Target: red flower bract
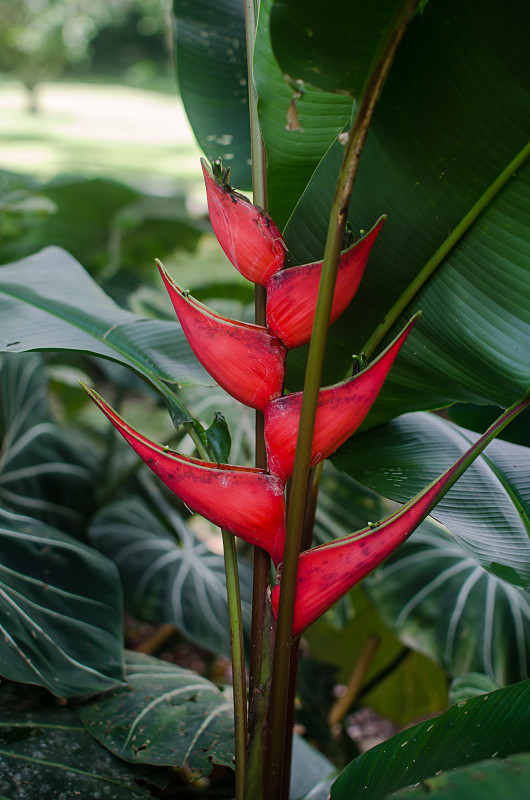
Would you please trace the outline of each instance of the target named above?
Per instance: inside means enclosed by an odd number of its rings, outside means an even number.
[[[262,470],[235,466],[215,464],[180,455],[152,442],[131,427],[94,391],[84,387],[87,392],[120,433],[153,472],[191,509],[225,530],[267,551],[276,565],[282,559],[285,535],[285,507],[284,482]]]
[[[243,195],[233,190],[228,184],[213,176],[210,166],[205,160],[201,159],[206,189],[210,220],[215,234],[223,250],[234,266],[250,281],[263,285],[271,275],[283,267],[286,249],[281,233],[270,217],[260,208],[252,203]]]
[[[161,263],[157,261],[159,270],[189,344],[200,362],[215,380],[230,394],[245,405],[262,410],[269,401],[280,396],[283,389],[284,371],[286,351],[281,342],[264,327],[229,319],[205,307],[180,288],[171,278]]]
[[[353,434],[368,414],[400,350],[417,319],[417,314],[399,335],[371,365],[358,374],[338,384],[320,390],[312,446],[311,467],[327,457]],[[269,468],[272,473],[286,479],[292,474],[298,433],[303,394],[299,392],[272,400],[265,408],[265,436]]]
[[[311,337],[314,316],[322,269],[322,261],[290,268],[272,275],[266,283],[267,295],[266,311],[268,327],[283,343],[289,349],[308,343]],[[344,311],[354,297],[364,272],[365,267],[373,245],[386,218],[382,217],[370,231],[341,255],[338,270],[331,313],[330,324],[334,322]]]

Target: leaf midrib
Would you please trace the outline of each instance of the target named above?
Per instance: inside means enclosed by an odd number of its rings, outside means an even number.
[[[362,351],[369,357],[373,353],[402,313],[442,262],[496,196],[524,163],[530,155],[530,140],[500,173],[464,216],[415,276],[395,303],[382,320],[364,346]]]

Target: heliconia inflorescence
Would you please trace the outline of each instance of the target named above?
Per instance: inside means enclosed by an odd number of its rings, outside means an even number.
[[[285,539],[285,483],[292,472],[299,424],[302,395],[298,393],[283,396],[286,351],[310,340],[322,268],[321,261],[283,270],[287,250],[278,228],[266,213],[228,185],[229,170],[224,170],[220,161],[209,165],[202,160],[210,219],[218,241],[231,262],[248,279],[267,288],[266,327],[229,319],[199,303],[176,284],[159,261],[158,268],[190,347],[205,368],[225,390],[241,402],[264,412],[268,470],[212,463],[184,456],[150,441],[127,424],[100,396],[85,386],[87,392],[140,457],[188,507],[238,537],[267,551],[277,567],[282,562]],[[295,634],[319,615],[350,586],[374,568],[409,534],[408,521],[401,511],[369,537],[358,535],[307,552],[301,556],[295,612]],[[358,374],[334,386],[322,389],[318,401],[311,461],[314,465],[328,456],[358,428],[370,410],[398,354],[417,319],[417,314],[379,357]],[[334,321],[350,303],[359,285],[371,250],[384,221],[383,216],[373,228],[341,255],[330,321]],[[276,611],[279,589],[275,586],[272,605]],[[409,516],[418,515],[412,508]]]

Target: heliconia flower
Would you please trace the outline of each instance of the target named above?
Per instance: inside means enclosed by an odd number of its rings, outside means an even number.
[[[267,324],[271,331],[278,336],[288,350],[310,342],[322,268],[322,261],[309,264],[290,268],[272,275],[266,283],[267,294],[266,311]],[[338,269],[331,314],[330,325],[340,316],[352,300],[361,281],[370,252],[386,218],[382,216],[371,230],[341,255]]]
[[[442,497],[506,424],[530,404],[530,394],[509,409],[449,468],[438,478],[401,508],[379,523],[373,524],[355,533],[301,553],[298,565],[293,626],[293,637],[297,636],[326,611],[341,597],[385,560],[408,538],[433,509]],[[273,612],[277,617],[281,581],[274,587],[272,594]]]
[[[270,400],[281,396],[283,389],[286,351],[281,342],[264,327],[229,319],[204,306],[179,287],[171,278],[161,263],[157,262],[159,270],[189,344],[200,362],[215,380],[230,394],[245,405],[262,410]]]
[[[370,410],[404,342],[418,318],[419,312],[409,322],[405,328],[377,359],[360,373],[335,385],[321,389],[319,394],[311,454],[311,467],[330,455],[355,432]],[[269,470],[285,480],[292,475],[298,433],[303,392],[297,392],[271,401],[265,408],[265,436]]]
[[[284,482],[264,470],[211,463],[181,455],[151,441],[132,428],[95,392],[86,386],[82,386],[119,432],[151,470],[191,509],[225,530],[267,551],[276,565],[282,559],[285,535],[285,505]]]
[[[229,169],[223,172],[218,162],[213,162],[213,168],[220,175],[214,175],[210,166],[205,160],[201,159],[206,189],[210,220],[215,234],[223,250],[232,263],[244,277],[255,283],[264,285],[269,277],[282,268],[285,260],[286,247],[280,232],[274,222],[260,207],[253,204],[243,195],[232,189],[228,183]]]

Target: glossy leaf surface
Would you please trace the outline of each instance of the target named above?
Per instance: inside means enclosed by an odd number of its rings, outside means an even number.
[[[402,800],[413,800],[424,797],[427,791],[431,800],[453,800],[457,797],[461,800],[496,800],[501,797],[505,800],[521,800],[526,794],[530,780],[530,754],[522,753],[503,760],[496,759],[484,761],[432,777],[423,782],[421,786],[403,790],[391,795]]]
[[[147,504],[138,499],[129,499],[106,506],[95,518],[88,532],[95,547],[114,561],[118,568],[124,589],[125,607],[137,618],[157,624],[165,622],[174,624],[183,635],[207,650],[230,655],[226,583],[223,558],[209,549],[206,544],[198,539],[177,513],[163,498],[161,492],[156,491],[152,496],[159,515],[154,514]],[[252,591],[252,569],[241,559],[239,566],[244,622],[250,620],[250,606]]]
[[[517,589],[483,570],[438,523],[427,521],[364,584],[373,603],[385,621],[405,644],[425,654],[439,664],[452,676],[474,671],[484,673],[504,685],[530,677],[530,592]]]
[[[226,696],[211,682],[193,672],[145,655],[129,653],[127,659],[127,672],[128,688],[120,689],[83,707],[78,713],[85,726],[99,742],[121,758],[137,763],[188,767],[198,773],[209,773],[214,763],[233,767],[233,708],[230,696]]]
[[[23,798],[27,800],[54,800],[61,797],[81,797],[85,800],[99,800],[103,797],[113,800],[141,800],[153,796],[136,782],[137,778],[147,778],[142,770],[134,770],[127,764],[116,758],[102,747],[90,736],[76,717],[67,709],[48,711],[24,712],[2,711],[0,722],[0,797],[5,798]]]
[[[490,0],[479,9],[473,1],[427,3],[422,14],[415,17],[403,41],[377,107],[357,178],[349,217],[354,231],[371,223],[372,216],[387,213],[389,218],[374,250],[360,290],[331,339],[338,346],[347,337],[351,350],[359,352],[388,311],[445,242],[449,253],[396,321],[394,330],[416,310],[423,309],[423,320],[404,349],[402,365],[393,375],[372,412],[375,421],[410,410],[435,407],[456,399],[507,406],[530,385],[529,229],[527,223],[530,196],[528,166],[510,166],[517,156],[523,164],[527,154],[530,89],[526,64],[527,21],[519,3],[509,0],[500,25],[496,5]],[[320,258],[342,148],[337,146],[312,180],[284,236],[299,262]],[[487,205],[474,223],[470,215],[482,196]],[[464,234],[457,242],[451,238],[460,225]],[[503,189],[497,181],[508,178]]]
[[[2,634],[0,653],[0,674],[9,679],[43,686],[58,696],[70,696],[106,689],[123,680],[122,651],[121,587],[116,569],[110,560],[59,531],[27,517],[0,510],[0,623]]]
[[[86,453],[86,448],[76,447],[71,432],[64,431],[50,415],[47,397],[48,383],[42,360],[38,355],[4,355],[0,364],[0,436],[2,444],[0,458],[0,498],[4,506],[16,512],[28,514],[50,525],[75,534],[83,527],[94,502],[94,465]]]
[[[259,98],[258,113],[267,153],[269,212],[278,226],[282,229],[320,161],[343,128],[351,120],[352,102],[350,98],[330,93],[325,93],[309,87],[305,90],[303,98],[296,102],[300,129],[287,129],[288,115],[293,97],[293,89],[288,86],[273,54],[268,29],[273,0],[261,0],[255,50],[254,67],[255,82]],[[304,262],[320,260],[322,252]],[[377,219],[383,211],[379,211],[372,219]]]
[[[378,52],[386,38],[386,29],[401,3],[397,0],[367,0],[353,4],[347,0],[332,3],[323,11],[322,4],[316,0],[274,0],[271,13],[270,32],[273,50],[282,72],[286,73],[294,80],[299,79],[322,90],[359,96]]]
[[[187,343],[179,324],[143,318],[122,309],[103,292],[78,262],[67,253],[59,248],[48,248],[16,263],[0,267],[0,350],[10,352],[22,352],[30,350],[65,350],[91,353],[109,358],[134,369],[152,380],[160,379],[171,384],[198,382],[210,384],[211,380],[198,363]]]
[[[530,749],[530,732],[528,727],[527,710],[530,699],[530,680],[487,694],[476,697],[452,707],[442,715],[411,727],[372,749],[349,764],[331,789],[331,800],[351,800],[352,796],[368,800],[379,800],[402,787],[409,786],[447,770],[496,756],[501,758]]]
[[[176,29],[175,43],[176,53],[175,65],[181,96],[196,138],[208,159],[213,160],[221,156],[228,166],[233,165],[234,184],[245,189],[251,189],[250,143],[244,3],[238,0],[173,0],[173,12]]]
[[[499,440],[491,443],[485,455],[481,455],[431,513],[447,527],[467,553],[491,573],[517,586],[528,586],[530,582],[530,549],[529,532],[530,490],[528,483],[530,452],[527,448]],[[400,502],[406,502],[429,481],[446,468],[478,438],[476,434],[457,427],[435,415],[423,413],[407,415],[356,437],[333,456],[334,465],[384,496]]]

